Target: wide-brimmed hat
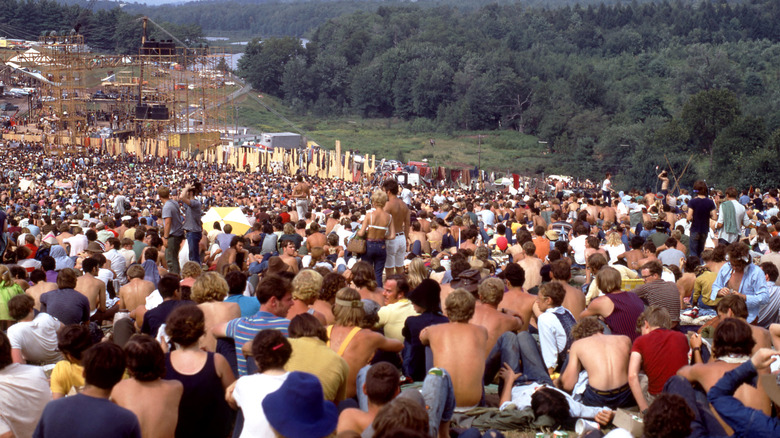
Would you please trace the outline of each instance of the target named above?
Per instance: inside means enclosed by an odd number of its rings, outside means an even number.
[[[87,247],[86,250],[88,252],[102,253],[105,250],[96,242],[90,242]]]
[[[462,288],[472,293],[476,293],[478,289],[478,285],[481,280],[481,271],[476,269],[470,269],[463,272],[459,275],[457,279],[454,279],[451,283],[452,288],[455,289]]]
[[[408,294],[407,298],[414,304],[428,311],[433,311],[440,310],[440,306],[441,300],[440,296],[441,288],[437,281],[430,279],[424,279],[419,285]]]
[[[546,238],[551,241],[557,241],[559,238],[559,233],[555,230],[549,230],[545,232],[545,234]]]
[[[266,396],[262,402],[263,409],[270,425],[281,435],[287,438],[318,438],[330,435],[336,428],[338,420],[338,410],[332,402],[324,400],[322,385],[317,377],[309,373],[294,371],[289,374],[279,389]]]

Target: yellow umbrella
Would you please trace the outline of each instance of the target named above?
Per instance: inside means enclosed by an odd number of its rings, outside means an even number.
[[[227,224],[232,225],[232,233],[238,235],[244,235],[251,227],[247,217],[242,211],[240,207],[212,207],[202,218],[203,227],[206,232],[212,231],[214,222],[219,222],[222,228]]]

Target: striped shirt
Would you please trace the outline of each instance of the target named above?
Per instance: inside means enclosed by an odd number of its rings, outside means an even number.
[[[680,298],[679,291],[675,283],[659,280],[657,280],[637,287],[631,291],[641,298],[648,306],[659,306],[667,309],[673,322],[680,322]]]
[[[243,317],[231,320],[227,325],[226,332],[227,336],[234,338],[239,376],[247,375],[247,363],[242,351],[244,344],[252,342],[256,334],[262,330],[269,329],[273,329],[280,330],[284,336],[288,336],[288,326],[291,321],[264,311],[260,311],[250,317]]]

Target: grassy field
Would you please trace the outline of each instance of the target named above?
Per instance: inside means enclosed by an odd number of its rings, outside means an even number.
[[[479,164],[481,154],[481,167],[486,170],[518,172],[524,174],[540,173],[554,165],[553,160],[545,154],[545,145],[539,144],[535,137],[508,130],[498,131],[473,131],[448,134],[437,132],[414,132],[411,122],[393,118],[381,119],[367,119],[343,117],[323,118],[311,116],[297,116],[276,99],[262,95],[263,103],[289,120],[291,125],[247,96],[238,99],[238,125],[250,128],[250,133],[289,131],[302,133],[325,148],[332,149],[338,139],[343,149],[357,150],[361,153],[374,154],[378,158],[396,159],[402,161],[427,159],[430,164],[452,168],[472,168]],[[435,147],[430,146],[430,138],[435,139]]]

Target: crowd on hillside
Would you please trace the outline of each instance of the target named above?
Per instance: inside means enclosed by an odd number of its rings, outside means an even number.
[[[548,191],[488,192],[400,185],[394,178],[359,184],[311,177],[238,172],[230,166],[175,159],[46,154],[38,144],[3,150],[0,170],[0,437],[326,437],[498,437],[511,430],[581,430],[583,436],[632,436],[616,413],[623,408],[642,421],[645,437],[780,436],[776,348],[780,348],[780,228],[777,190],[715,190],[698,180],[690,191],[671,192],[667,174],[659,174],[660,191],[614,191],[609,173],[599,186],[579,189],[552,180]],[[233,218],[204,223],[202,218],[211,207],[233,207]]]

